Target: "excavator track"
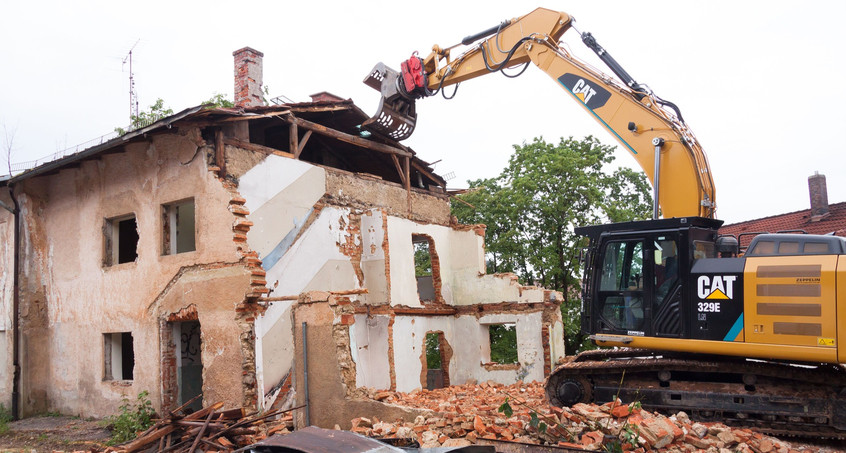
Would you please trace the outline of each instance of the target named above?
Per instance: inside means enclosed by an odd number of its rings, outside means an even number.
[[[665,352],[629,349],[587,351],[578,355],[572,361],[557,368],[545,382],[546,396],[552,405],[569,406],[578,402],[608,402],[618,397],[625,401],[639,401],[645,409],[669,412],[686,411],[693,419],[703,421],[720,421],[732,425],[750,426],[772,435],[838,439],[846,439],[846,370],[840,365],[794,364],[686,354],[682,357]]]

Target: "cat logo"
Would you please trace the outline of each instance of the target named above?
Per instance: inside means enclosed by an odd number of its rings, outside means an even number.
[[[576,83],[572,90],[574,94],[578,97],[586,104],[589,102],[591,97],[596,94],[596,91],[582,79],[579,79]]]
[[[713,276],[701,275],[697,281],[697,294],[700,299],[725,300],[729,300],[733,299],[734,291],[734,286],[737,276]]]
[[[610,99],[611,93],[600,86],[596,83],[574,74],[567,73],[558,78],[559,82],[563,85],[578,99],[586,105],[589,109],[593,110],[603,106]]]

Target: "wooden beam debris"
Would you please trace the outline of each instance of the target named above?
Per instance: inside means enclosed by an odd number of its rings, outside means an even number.
[[[199,449],[204,450],[201,444],[224,450],[231,450],[251,445],[266,438],[271,433],[293,428],[293,418],[289,413],[305,406],[300,406],[284,410],[276,410],[261,414],[244,415],[244,408],[221,410],[224,404],[220,402],[189,414],[183,413],[190,402],[171,412],[164,418],[158,421],[148,430],[140,434],[133,440],[123,444],[108,448],[106,452],[132,453],[151,449],[162,452],[191,453]]]

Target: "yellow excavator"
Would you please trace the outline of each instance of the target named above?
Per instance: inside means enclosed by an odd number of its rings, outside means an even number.
[[[839,340],[846,342],[846,238],[801,234],[760,234],[740,257],[737,238],[719,235],[714,184],[706,156],[676,105],[657,96],[645,85],[636,82],[590,33],[577,32],[571,15],[541,8],[461,40],[470,49],[453,57],[452,49],[435,46],[425,59],[414,54],[396,71],[379,62],[364,81],[382,94],[377,114],[361,125],[366,130],[400,141],[411,136],[416,124],[415,101],[475,77],[533,64],[549,75],[572,98],[600,123],[637,161],[653,185],[653,220],[579,227],[575,232],[590,239],[585,256],[582,289],[582,332],[603,348],[582,353],[552,372],[545,384],[547,399],[556,406],[617,398],[640,401],[644,407],[668,411],[689,410],[695,417],[761,427],[774,434],[846,438],[846,347],[839,348]],[[615,76],[606,75],[573,56],[559,41],[567,30],[574,30]]]

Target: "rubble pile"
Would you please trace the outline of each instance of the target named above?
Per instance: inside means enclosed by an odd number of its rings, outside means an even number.
[[[132,441],[107,449],[106,453],[130,453],[147,450],[162,452],[229,451],[251,445],[277,433],[286,435],[293,427],[293,421],[289,411],[273,411],[262,414],[245,415],[243,408],[221,411],[223,403],[217,403],[189,414],[182,412],[189,403],[171,412],[147,430],[141,433]]]
[[[430,416],[418,416],[414,422],[389,422],[371,418],[360,417],[352,420],[352,432],[376,438],[415,438],[423,448],[453,447],[484,443],[486,439],[558,446],[596,451],[607,451],[618,446],[621,451],[726,452],[759,453],[799,453],[789,444],[747,429],[731,428],[719,423],[696,423],[683,412],[668,417],[640,409],[639,404],[608,403],[601,405],[579,403],[570,408],[557,408],[544,403],[542,383],[519,383],[506,386],[487,381],[478,385],[469,384],[434,390],[417,390],[407,393],[385,391],[371,392],[372,398],[383,402],[433,411]]]

